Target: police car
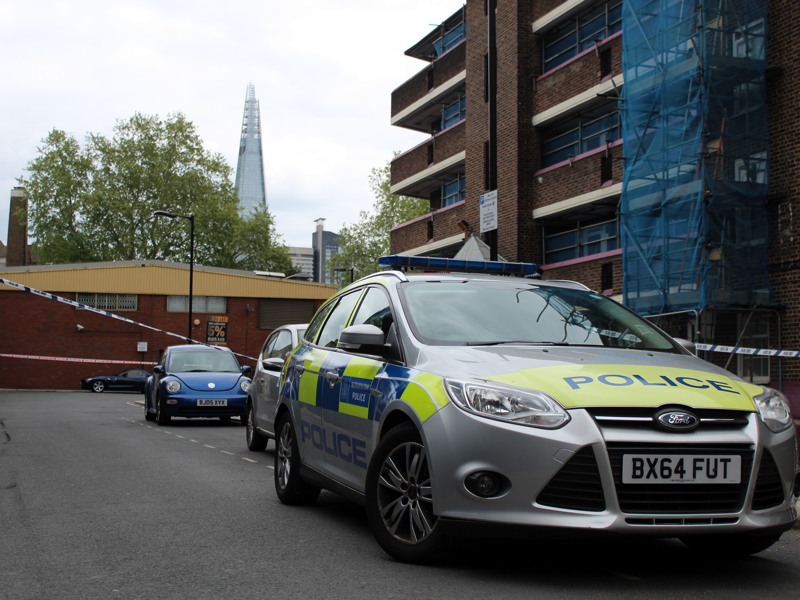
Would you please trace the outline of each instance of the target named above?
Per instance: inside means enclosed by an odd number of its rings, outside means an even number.
[[[371,530],[384,551],[401,561],[420,562],[433,558],[452,537],[487,530],[493,535],[597,532],[679,538],[690,548],[739,555],[760,552],[772,544],[795,522],[797,444],[788,401],[779,391],[748,383],[693,355],[687,348],[623,306],[576,283],[544,281],[509,273],[533,274],[534,265],[397,256],[380,259],[385,271],[363,278],[334,295],[315,315],[301,342],[285,363],[276,416],[275,488],[281,503],[312,503],[324,488],[364,504]],[[410,273],[415,265],[445,273]],[[457,273],[457,267],[485,273]]]

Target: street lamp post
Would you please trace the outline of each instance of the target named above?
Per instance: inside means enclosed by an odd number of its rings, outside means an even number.
[[[162,210],[157,210],[152,213],[153,218],[162,216],[173,219],[176,218],[183,218],[190,221],[190,250],[189,273],[188,319],[187,342],[191,342],[192,338],[193,312],[193,274],[194,252],[194,214],[183,215]]]

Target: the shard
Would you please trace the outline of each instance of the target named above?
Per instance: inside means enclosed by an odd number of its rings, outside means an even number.
[[[247,88],[235,182],[240,202],[240,208],[243,214],[250,213],[259,207],[266,209],[267,205],[264,175],[259,102],[256,97],[254,85],[250,83]]]

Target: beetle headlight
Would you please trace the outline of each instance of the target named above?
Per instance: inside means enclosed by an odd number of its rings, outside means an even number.
[[[451,380],[445,380],[445,387],[456,405],[469,412],[482,416],[540,428],[553,429],[560,427],[568,422],[570,418],[566,411],[551,397],[541,392],[474,382]]]
[[[165,385],[166,389],[169,393],[173,393],[173,394],[179,391],[181,387],[180,383],[176,380],[171,380]]]
[[[248,379],[241,379],[240,382],[240,387],[243,392],[248,393],[251,386],[251,381]]]
[[[754,398],[755,403],[758,408],[762,420],[769,429],[776,433],[788,429],[793,424],[790,405],[788,399],[779,391],[765,387],[763,392]]]

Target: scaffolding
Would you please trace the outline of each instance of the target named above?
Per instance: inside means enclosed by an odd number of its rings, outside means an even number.
[[[769,156],[765,82],[767,23],[767,3],[762,0],[626,0],[623,6],[623,69],[625,78],[621,106],[625,152],[625,164],[620,219],[624,269],[623,302],[641,314],[650,315],[717,308],[768,306],[774,304],[767,274],[769,218],[766,204]]]

